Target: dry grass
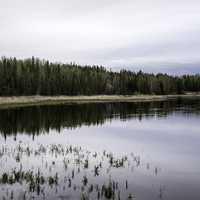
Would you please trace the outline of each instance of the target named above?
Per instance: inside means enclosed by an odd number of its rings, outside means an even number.
[[[129,102],[150,101],[159,101],[166,100],[171,98],[184,97],[190,97],[199,96],[200,98],[200,94],[187,94],[185,95],[128,95],[124,96],[120,95],[106,95],[86,96],[24,96],[0,97],[0,107],[16,106],[39,105],[53,104],[68,103],[78,103],[99,102]]]

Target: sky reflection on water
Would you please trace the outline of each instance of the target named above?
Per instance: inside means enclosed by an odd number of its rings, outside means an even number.
[[[125,155],[131,155],[132,153],[140,158],[140,165],[131,170],[129,166],[117,168],[113,168],[108,175],[104,170],[98,179],[93,176],[92,171],[86,172],[83,169],[82,176],[86,173],[92,183],[103,183],[109,175],[117,182],[128,180],[129,188],[127,192],[122,185],[121,195],[121,199],[127,199],[130,192],[137,199],[193,199],[195,200],[200,198],[200,159],[199,155],[200,151],[199,147],[200,145],[199,102],[198,100],[183,102],[167,103],[165,104],[174,106],[169,107],[161,105],[161,103],[154,104],[146,103],[147,113],[143,108],[143,104],[131,106],[129,105],[114,105],[115,109],[107,109],[113,106],[108,104],[104,107],[106,113],[102,113],[100,117],[102,123],[96,123],[90,124],[89,118],[87,114],[92,112],[87,109],[83,118],[79,122],[79,126],[69,127],[70,123],[75,124],[77,118],[72,115],[70,116],[61,113],[68,118],[63,118],[60,122],[61,128],[53,126],[48,132],[44,129],[39,131],[39,135],[28,134],[25,132],[11,133],[5,138],[5,132],[0,137],[0,144],[10,148],[18,145],[20,141],[34,149],[40,144],[47,146],[53,144],[67,146],[77,146],[88,151],[101,154],[103,151],[110,152],[115,156],[119,158]],[[30,166],[35,170],[40,164],[42,156],[37,159],[32,156],[21,161],[23,165],[23,169],[29,169]],[[3,174],[4,170],[11,171],[14,167],[18,167],[18,163],[11,161],[12,156],[6,160],[6,164],[1,162],[2,167],[0,173]],[[80,191],[72,191],[70,195],[69,199],[77,199],[80,195]],[[57,163],[58,174],[65,173],[59,162]],[[90,105],[98,112],[98,107],[103,105]],[[55,109],[48,108],[49,113],[54,115]],[[58,198],[65,192],[59,191],[61,193],[51,198]],[[15,184],[10,187],[16,191],[17,185]],[[32,114],[24,109],[24,115]],[[0,126],[1,130],[8,130],[1,124]],[[6,186],[0,183],[0,191]],[[90,196],[91,199],[96,198],[93,192]],[[40,168],[48,175],[49,171],[45,172],[45,167]],[[51,156],[49,155],[44,159],[51,160]],[[122,106],[122,110],[116,110],[116,108]],[[80,179],[74,181],[77,185],[80,181]],[[10,112],[12,115],[14,111],[3,111],[1,112]],[[69,107],[62,110],[69,111]],[[36,195],[36,199],[43,199]],[[25,130],[30,129],[27,125]],[[133,108],[127,110],[123,108]],[[38,113],[34,113],[36,118]],[[59,160],[63,160],[62,155]],[[99,120],[98,117],[93,120]],[[97,160],[101,160],[100,156]],[[15,112],[15,117],[18,116]]]

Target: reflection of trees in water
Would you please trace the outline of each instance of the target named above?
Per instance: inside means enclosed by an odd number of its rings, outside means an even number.
[[[4,136],[13,134],[22,133],[36,135],[44,133],[49,132],[50,129],[56,129],[59,133],[62,128],[74,128],[79,127],[82,125],[100,125],[104,123],[107,119],[120,118],[120,119],[137,118],[140,120],[153,116],[164,117],[168,115],[173,112],[177,112],[179,111],[183,114],[191,114],[199,113],[199,101],[195,100],[187,99],[178,99],[170,101],[150,102],[130,103],[99,103],[77,104],[67,105],[45,106],[26,107],[11,109],[4,109],[0,110],[0,131]]]

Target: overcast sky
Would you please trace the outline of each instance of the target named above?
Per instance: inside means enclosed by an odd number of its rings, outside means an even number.
[[[146,71],[158,72],[181,73],[191,73],[200,72],[200,0],[95,0],[0,0],[0,56],[14,56],[21,58],[34,56],[61,62],[69,62],[74,61],[81,64],[100,64],[112,69],[127,68],[133,70],[142,69]]]

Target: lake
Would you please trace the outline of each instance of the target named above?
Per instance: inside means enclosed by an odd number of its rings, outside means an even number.
[[[60,199],[80,199],[84,200],[91,199],[114,199],[119,200],[128,199],[151,200],[161,199],[172,200],[180,200],[187,199],[200,200],[200,98],[179,98],[166,101],[131,103],[94,103],[23,107],[6,109],[0,109],[0,199],[4,200],[11,199],[45,199],[49,200]]]

